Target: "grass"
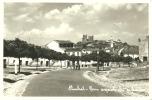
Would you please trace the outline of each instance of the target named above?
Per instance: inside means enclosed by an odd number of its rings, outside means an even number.
[[[129,80],[127,81],[132,80],[148,80],[149,78],[149,69],[147,68],[140,68],[136,67],[138,68],[121,68],[113,69],[108,73],[110,74],[106,76],[109,78],[123,80]]]
[[[133,67],[135,68],[128,67],[124,67],[118,68],[120,67],[114,67],[116,68],[111,68],[111,70],[107,71],[100,71],[99,74],[97,74],[94,72],[92,72],[88,73],[89,76],[97,81],[103,86],[108,88],[112,88],[114,87],[116,88],[123,87],[127,89],[133,88],[136,89],[138,90],[137,91],[122,91],[120,92],[125,96],[148,96],[149,94],[149,68],[139,67]],[[138,91],[139,90],[137,89],[142,89],[144,91]],[[105,76],[107,77],[102,77]]]

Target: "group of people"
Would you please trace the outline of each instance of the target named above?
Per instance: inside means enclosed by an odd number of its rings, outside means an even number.
[[[77,69],[75,70],[80,70],[80,64],[78,63],[74,64],[75,65],[71,64],[67,67],[69,67],[74,70]]]
[[[80,70],[80,66],[79,63],[76,63],[76,70]]]

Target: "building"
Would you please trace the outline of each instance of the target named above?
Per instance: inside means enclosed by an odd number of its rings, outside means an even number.
[[[81,49],[79,48],[68,48],[66,49],[65,50],[66,54],[70,55],[69,56],[73,55],[77,56],[81,56],[82,54]]]
[[[89,37],[88,40],[89,42],[93,42],[94,41],[94,37],[92,36],[87,36]]]
[[[37,64],[37,62],[36,61],[31,59],[32,58],[22,57],[20,59],[20,65],[23,66],[36,66]],[[18,66],[19,62],[18,58],[12,57],[4,57],[3,59],[5,64],[8,66],[14,66],[14,62],[18,62],[17,63]],[[40,58],[38,60],[38,66],[48,66],[49,64],[49,60],[48,59]]]
[[[90,54],[94,52],[99,51],[99,49],[95,48],[97,49],[91,48],[85,48],[87,49],[82,49],[82,54]]]
[[[139,46],[139,57],[140,61],[144,62],[147,61],[149,62],[149,36],[146,36],[146,38],[142,40],[140,39],[138,40]]]
[[[139,57],[139,47],[134,45],[127,45],[129,46],[125,46],[125,47],[121,49],[122,55],[125,57],[129,56],[133,58],[134,59]],[[121,55],[120,51],[119,54]]]
[[[74,46],[74,43],[68,40],[54,40],[49,43],[45,45],[48,47],[48,48],[58,52],[65,53],[65,49],[68,48],[74,48],[73,44]]]
[[[73,55],[76,56],[81,56],[82,52],[81,54],[81,49],[80,48],[76,48],[74,47],[74,43],[68,40],[54,40],[52,41],[46,45],[48,48],[54,50],[54,51],[68,54],[69,56]],[[62,65],[62,67],[68,67],[70,62],[71,61],[65,60],[63,61],[59,61],[54,63],[55,66],[59,66]]]
[[[93,42],[94,40],[94,36],[91,36],[83,35],[82,42],[84,43],[89,42]]]

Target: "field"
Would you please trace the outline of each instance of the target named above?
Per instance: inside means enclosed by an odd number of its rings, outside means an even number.
[[[149,78],[149,68],[140,68],[136,67],[138,68],[133,68],[127,67],[129,68],[116,68],[111,70],[107,76],[109,78],[120,80],[129,80],[127,81],[132,80],[132,81],[135,80],[148,80]]]
[[[89,72],[88,75],[92,78],[97,81],[103,86],[107,88],[116,88],[121,90],[123,90],[118,92],[120,92],[125,96],[147,96],[149,95],[148,91],[149,93],[149,68],[145,67],[138,67],[134,68],[128,67],[123,68],[123,67],[121,68],[117,67],[115,68],[111,68],[111,70],[105,70],[103,71],[101,70],[98,75],[94,72]]]

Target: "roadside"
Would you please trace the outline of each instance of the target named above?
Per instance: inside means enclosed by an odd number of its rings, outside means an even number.
[[[148,71],[149,69],[145,67],[139,68],[138,67],[134,68],[129,68],[129,67],[127,68],[111,68],[111,70],[104,71],[100,71],[99,74],[98,74],[93,71],[89,71],[85,72],[83,76],[88,79],[94,82],[107,88],[107,92],[109,88],[109,92],[110,90],[110,89],[114,91],[115,90],[121,93],[125,96],[147,96],[149,95],[148,91],[149,93],[149,71]]]
[[[21,96],[24,91],[26,87],[29,83],[30,80],[36,76],[40,74],[45,73],[50,71],[54,71],[61,70],[61,68],[54,68],[50,67],[52,68],[44,67],[39,67],[37,71],[35,67],[23,67],[21,68],[21,72],[16,75],[14,73],[14,66],[6,66],[8,67],[4,69],[3,72],[4,72],[3,75],[3,87],[4,85],[3,90],[4,96]]]

